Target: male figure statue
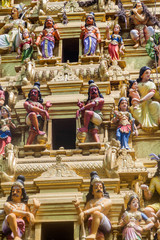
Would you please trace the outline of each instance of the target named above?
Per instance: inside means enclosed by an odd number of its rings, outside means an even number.
[[[86,205],[83,211],[81,209],[77,200],[73,202],[76,208],[79,215],[79,219],[81,224],[83,224],[84,220],[88,218],[89,228],[89,235],[85,238],[88,240],[104,240],[105,238],[105,234],[111,230],[111,224],[107,216],[112,204],[111,200],[109,199],[109,195],[106,191],[104,185],[104,184],[97,174],[98,173],[94,171],[90,173],[91,177],[91,180],[89,192],[86,198],[87,198]]]
[[[25,223],[24,218],[26,217],[27,221],[31,224],[33,224],[35,220],[35,216],[37,211],[40,206],[40,204],[38,200],[34,199],[33,202],[33,208],[31,212],[27,204],[28,200],[24,186],[24,180],[25,180],[24,176],[20,175],[19,177],[18,175],[16,182],[14,182],[11,188],[10,194],[6,201],[4,205],[4,210],[6,214],[5,220],[3,222],[2,226],[2,230],[4,234],[7,238],[9,240],[13,239],[16,240],[21,240],[21,238],[25,231]]]

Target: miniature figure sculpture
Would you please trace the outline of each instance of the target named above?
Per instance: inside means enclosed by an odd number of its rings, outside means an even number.
[[[140,46],[144,46],[149,38],[154,34],[154,30],[152,26],[150,26],[146,27],[151,23],[154,25],[156,25],[160,26],[160,24],[154,16],[152,15],[144,4],[145,3],[140,2],[137,1],[135,6],[134,7],[131,12],[130,20],[134,25],[134,29],[131,30],[130,34],[132,39],[135,43],[134,48],[138,48]]]
[[[3,106],[1,107],[1,111],[0,126],[1,126],[0,131],[0,154],[2,154],[2,156],[5,152],[5,148],[7,144],[11,143],[11,136],[10,127],[12,127],[14,129],[17,127],[12,123],[10,113],[10,108],[7,106]]]
[[[98,27],[96,27],[96,24],[94,14],[92,11],[86,18],[85,22],[85,26],[81,26],[81,30],[82,30],[80,37],[82,40],[83,38],[84,48],[84,55],[91,55],[95,54],[96,48],[97,47],[97,43],[100,43],[101,41],[100,33]]]
[[[53,20],[52,17],[48,16],[45,21],[44,25],[44,29],[43,30],[38,37],[36,42],[34,43],[38,46],[40,44],[40,40],[41,40],[42,56],[44,58],[52,58],[53,56],[53,50],[55,46],[55,37],[58,40],[60,40],[60,37],[59,32],[56,25]]]
[[[129,91],[128,96],[130,97],[131,103],[132,104],[134,109],[136,109],[138,104],[137,100],[135,99],[139,99],[140,101],[140,96],[138,90],[138,84],[136,80],[130,80],[129,83],[130,83],[129,87]]]
[[[93,171],[95,172],[91,172],[91,180],[89,192],[87,195],[87,200],[85,208],[82,212],[78,201],[73,201],[79,215],[80,222],[81,224],[85,221],[84,220],[88,218],[89,228],[89,235],[84,239],[91,240],[104,240],[105,238],[105,234],[111,231],[111,224],[107,216],[112,204],[111,200],[109,199],[109,195],[106,191],[104,185],[104,184],[97,174],[97,172]]]
[[[143,231],[150,230],[154,225],[154,224],[145,214],[140,211],[140,207],[139,198],[136,196],[138,195],[131,195],[129,201],[127,205],[127,208],[122,217],[120,221],[120,226],[123,227],[124,227],[122,234],[122,239],[125,240],[137,239],[141,240],[142,238],[141,234]],[[141,228],[140,224],[142,220],[143,220],[148,224],[142,227]]]
[[[21,55],[22,53],[22,61],[23,63],[25,59],[28,58],[30,59],[32,56],[33,52],[33,48],[34,38],[35,34],[33,33],[32,32],[32,37],[30,37],[30,33],[29,33],[28,29],[25,28],[22,33],[22,38],[24,39],[21,39],[21,43],[18,49],[18,54],[17,58],[19,58]]]
[[[144,189],[144,196],[147,201],[151,199],[155,191],[160,195],[160,155],[156,156],[155,154],[150,154],[150,156],[154,156],[150,159],[152,160],[156,160],[157,162],[157,170],[155,174],[151,180],[150,183],[149,188],[146,184],[142,184],[141,187],[143,191]],[[160,204],[157,200],[157,203],[152,204],[147,206],[144,210],[144,212],[148,217],[152,217],[153,219],[157,216],[154,214],[158,214],[159,216]]]
[[[44,110],[43,105],[42,106],[43,99],[41,98],[40,87],[40,83],[38,82],[37,81],[34,85],[34,86],[30,91],[28,95],[28,99],[25,101],[24,106],[27,112],[26,122],[28,126],[30,126],[29,136],[27,140],[27,145],[32,143],[37,135],[44,135],[45,133],[44,131],[40,131],[39,127],[39,123],[41,119],[45,120],[46,117],[47,121],[49,119],[49,115],[47,110]]]
[[[108,51],[110,55],[112,60],[118,60],[120,59],[119,54],[120,52],[123,56],[124,52],[123,51],[124,48],[124,45],[122,37],[119,34],[120,30],[120,26],[121,25],[117,24],[114,26],[113,33],[110,37],[109,34],[109,26],[106,27],[107,38],[108,40],[111,39],[111,43],[110,41],[108,48]]]
[[[141,98],[134,98],[134,101],[138,101],[136,102],[140,104],[136,106],[138,107],[136,108],[135,108],[131,106],[131,112],[133,116],[140,124],[143,130],[149,131],[153,131],[158,129],[158,127],[160,119],[160,106],[159,102],[151,100],[155,96],[156,90],[156,86],[152,80],[150,79],[150,75],[151,71],[149,67],[145,66],[140,69],[139,78],[137,79],[138,85],[138,90],[140,94]]]
[[[40,204],[38,200],[34,199],[33,202],[33,208],[31,212],[27,204],[28,200],[24,186],[24,182],[25,180],[24,176],[20,175],[19,177],[18,175],[16,182],[14,182],[11,188],[10,194],[5,204],[4,205],[4,210],[6,214],[5,220],[3,221],[2,228],[3,233],[4,233],[8,240],[11,239],[17,240],[21,240],[21,238],[25,231],[25,223],[24,218],[26,217],[27,221],[31,224],[34,224],[35,218],[36,213],[40,206]]]
[[[6,23],[0,30],[0,51],[3,50],[17,51],[20,44],[19,30],[18,30],[20,27],[21,31],[24,29],[25,25],[25,21],[24,21],[20,18],[23,10],[21,5],[16,5],[16,6],[12,8],[11,15],[9,22]],[[7,31],[7,35],[6,33]]]
[[[98,86],[95,84],[93,80],[90,80],[89,83],[90,85],[88,91],[88,97],[87,101],[85,105],[83,103],[79,102],[78,103],[79,109],[77,114],[78,116],[81,112],[84,117],[84,126],[83,128],[79,128],[78,131],[83,132],[88,132],[88,130],[91,130],[91,135],[92,133],[95,142],[99,142],[98,130],[98,126],[102,123],[102,115],[101,111],[104,104],[104,100],[102,95],[99,90]]]
[[[113,123],[118,123],[118,127],[116,133],[116,139],[120,141],[121,145],[121,148],[124,148],[129,149],[128,140],[129,142],[129,137],[131,133],[131,129],[132,129],[135,134],[138,135],[136,127],[133,121],[133,119],[131,113],[128,112],[128,102],[126,98],[124,97],[123,97],[119,100],[118,109],[120,111],[115,111],[114,113],[114,117],[112,120]],[[133,124],[134,128],[133,130],[131,126],[132,126]]]
[[[0,108],[4,105],[5,101],[5,93],[0,85]]]
[[[151,59],[155,60],[155,56],[158,64],[158,71],[160,68],[160,35],[159,33],[155,33],[154,36],[155,37],[150,37],[150,38],[147,42],[146,46],[146,50],[148,54],[151,58]]]

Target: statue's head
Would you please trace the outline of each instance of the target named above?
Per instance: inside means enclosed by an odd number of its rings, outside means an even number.
[[[114,27],[113,31],[115,34],[119,34],[119,33],[121,29],[121,28],[119,24],[115,24]]]
[[[8,201],[12,201],[18,203],[22,202],[27,203],[28,199],[28,197],[25,190],[24,185],[25,177],[23,175],[19,175],[17,178],[16,182],[14,182],[11,188],[10,194],[7,200]]]
[[[127,98],[123,97],[121,97],[118,104],[118,110],[121,111],[128,111],[128,102]]]
[[[33,102],[38,102],[42,103],[43,101],[42,97],[41,99],[40,87],[40,83],[38,82],[36,82],[33,87],[30,91],[28,95],[28,100],[35,101]]]
[[[99,89],[97,85],[95,84],[93,80],[91,80],[87,83],[89,83],[88,94],[88,100],[94,99],[98,97],[99,97],[103,98],[102,94],[101,94]]]
[[[44,25],[44,29],[47,28],[52,28],[54,26],[54,22],[52,17],[48,16],[45,21]]]
[[[11,15],[11,19],[17,19],[21,17],[25,8],[24,4],[16,4],[16,6],[15,4],[13,8],[12,6]]]
[[[30,37],[30,33],[28,29],[26,27],[23,31],[22,35],[24,40],[25,39],[26,39]]]
[[[109,198],[109,194],[107,193],[103,182],[98,175],[96,171],[94,171],[90,173],[91,178],[90,183],[89,193],[87,194],[86,199],[87,197],[87,202],[92,199],[95,198],[99,198],[104,197]]]
[[[146,81],[150,80],[151,69],[147,66],[145,66],[141,68],[139,74],[139,78],[137,80],[138,83],[142,81],[144,82],[148,82]]]
[[[126,208],[127,212],[129,210],[139,210],[140,208],[140,202],[138,196],[136,194],[132,194],[129,199],[128,203],[127,204],[127,210]]]
[[[2,106],[1,110],[1,114],[2,118],[5,118],[3,119],[10,117],[10,113],[11,109],[10,110],[9,106],[5,105],[7,106]]]
[[[85,26],[89,26],[92,25],[96,26],[95,17],[93,12],[90,12],[87,16],[85,22]]]

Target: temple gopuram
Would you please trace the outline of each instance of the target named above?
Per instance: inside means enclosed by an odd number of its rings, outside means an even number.
[[[111,240],[160,240],[160,97],[160,1],[146,0],[65,0],[0,0],[0,7],[0,238],[4,240]]]

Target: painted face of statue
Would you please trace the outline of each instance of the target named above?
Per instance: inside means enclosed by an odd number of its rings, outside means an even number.
[[[11,17],[14,19],[18,19],[18,14],[19,16],[18,10],[14,7],[13,6],[11,13]]]
[[[138,83],[136,82],[134,82],[132,86],[132,89],[137,90],[138,90]]]
[[[143,12],[143,8],[141,2],[137,2],[136,8],[138,13],[142,13]]]
[[[118,24],[117,23],[114,27],[114,32],[115,34],[119,34],[120,30],[120,28]]]
[[[93,189],[92,193],[96,199],[97,196],[98,197],[102,197],[103,195],[103,186],[101,182],[95,182],[93,185]]]
[[[150,75],[151,73],[150,69],[148,69],[142,74],[141,79],[142,77],[142,82],[146,82],[150,79]]]
[[[1,111],[1,115],[3,118],[7,118],[8,117],[8,113],[6,109],[4,108],[2,108]]]
[[[92,16],[88,16],[87,19],[86,23],[88,24],[86,25],[93,25],[93,17]]]
[[[46,21],[46,27],[49,28],[53,27],[53,23],[52,19],[48,18]]]
[[[120,103],[119,107],[120,111],[127,111],[128,107],[128,102],[126,100],[122,100]]]
[[[136,211],[139,207],[139,200],[137,198],[133,198],[133,199],[130,204],[130,210]]]
[[[23,33],[23,38],[25,39],[29,38],[29,33],[26,29]]]
[[[21,202],[22,196],[22,191],[21,187],[17,186],[13,186],[12,191],[12,201],[15,202]]]
[[[30,99],[33,101],[38,101],[38,90],[34,89],[32,89],[30,93]]]
[[[90,88],[90,93],[91,99],[97,98],[99,96],[98,92],[98,88],[95,86],[91,87]]]

